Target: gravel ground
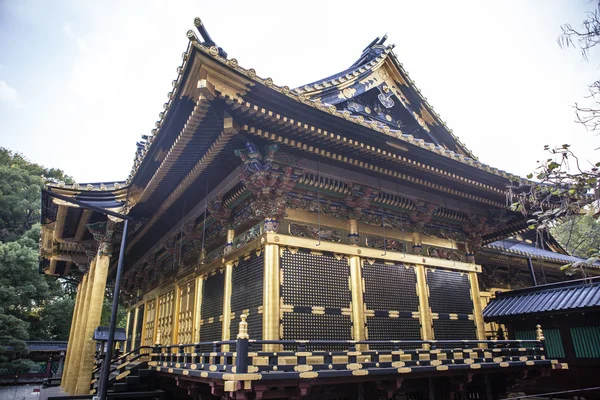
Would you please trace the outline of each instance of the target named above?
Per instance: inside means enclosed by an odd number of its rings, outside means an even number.
[[[0,386],[0,400],[36,400],[40,399],[39,394],[39,390],[41,389],[41,385],[17,385],[15,386]],[[34,388],[38,390],[38,392],[34,392]]]

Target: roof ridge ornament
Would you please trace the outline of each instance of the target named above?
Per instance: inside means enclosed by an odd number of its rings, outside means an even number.
[[[196,17],[194,20],[194,24],[196,28],[201,36],[203,40],[202,44],[208,47],[214,47],[218,48],[218,54],[222,57],[227,58],[227,54],[220,46],[219,48],[209,34],[205,26],[200,18]]]

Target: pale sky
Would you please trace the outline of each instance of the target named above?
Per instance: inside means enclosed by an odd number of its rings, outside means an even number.
[[[585,99],[587,85],[598,78],[600,59],[596,54],[586,63],[576,49],[561,49],[556,42],[562,23],[579,24],[594,4],[585,0],[423,1],[212,1],[108,0],[86,1],[0,0],[0,145],[23,153],[32,161],[64,170],[79,182],[113,182],[128,177],[139,137],[150,132],[166,99],[188,41],[186,34],[196,16],[201,17],[213,39],[244,67],[255,69],[260,77],[271,77],[277,85],[295,87],[343,70],[353,63],[374,38],[388,33],[388,43],[396,44],[395,52],[418,87],[446,123],[482,162],[524,176],[536,168],[536,160],[546,157],[542,146],[571,143],[584,160],[594,161],[599,156],[593,149],[600,146],[600,139],[574,123],[573,103]]]

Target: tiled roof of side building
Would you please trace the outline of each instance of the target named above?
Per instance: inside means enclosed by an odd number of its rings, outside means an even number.
[[[540,259],[558,263],[567,264],[586,260],[580,258],[555,252],[537,247],[535,245],[513,239],[506,239],[493,242],[487,245],[486,248],[506,253],[510,253],[530,258]],[[592,265],[588,265],[593,268],[600,268],[600,263],[597,262]]]
[[[496,298],[492,299],[483,312],[484,317],[486,321],[493,321],[503,319],[508,319],[512,317],[543,313],[555,313],[593,311],[600,311],[600,277],[582,280],[572,281],[534,287],[501,293],[497,293]]]

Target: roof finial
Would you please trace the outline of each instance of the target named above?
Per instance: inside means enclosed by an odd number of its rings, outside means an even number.
[[[204,41],[204,44],[210,47],[215,45],[215,43],[211,38],[206,29],[204,25],[199,17],[194,18],[194,23],[197,29]]]
[[[208,47],[216,46],[215,42],[213,41],[208,32],[202,21],[199,17],[194,18],[194,23],[203,40],[203,44]],[[219,52],[218,54],[223,57],[227,59],[227,54],[222,48],[218,47]]]

